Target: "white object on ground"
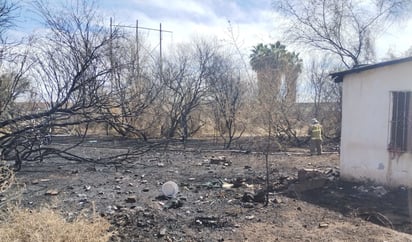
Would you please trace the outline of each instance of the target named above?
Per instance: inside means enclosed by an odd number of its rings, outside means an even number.
[[[165,196],[170,197],[175,197],[179,191],[179,187],[178,186],[175,182],[171,181],[167,181],[169,182],[165,182],[162,186],[162,191]]]

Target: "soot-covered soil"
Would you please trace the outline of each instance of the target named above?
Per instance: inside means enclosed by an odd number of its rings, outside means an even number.
[[[372,184],[344,182],[339,177],[339,154],[331,150],[322,156],[310,156],[306,149],[290,149],[286,152],[274,152],[269,155],[269,198],[267,206],[264,197],[266,180],[265,156],[256,149],[240,150],[221,150],[221,146],[209,141],[190,141],[184,146],[177,142],[164,147],[155,147],[136,157],[117,162],[103,163],[66,161],[60,158],[51,158],[39,163],[26,163],[16,175],[17,181],[23,189],[21,205],[30,208],[48,205],[62,212],[67,219],[72,219],[80,214],[89,214],[93,211],[109,220],[117,232],[112,241],[412,241],[412,228],[410,222],[408,206],[408,190],[404,188],[391,189]],[[118,154],[138,147],[137,141],[101,138],[92,138],[76,149],[77,155],[95,158]],[[164,197],[161,188],[166,181],[174,181],[179,187],[179,192],[175,198]],[[52,145],[66,146],[74,142],[74,138],[65,137],[54,140]]]

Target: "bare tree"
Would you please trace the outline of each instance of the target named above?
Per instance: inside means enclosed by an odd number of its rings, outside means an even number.
[[[25,76],[30,66],[27,62],[27,57],[26,54],[19,56],[19,58],[15,57],[15,61],[20,61],[16,66],[13,62],[11,63],[3,64],[1,70],[3,73],[0,77],[0,117],[4,118],[9,117],[17,98],[20,97],[30,90],[30,85],[29,81]]]
[[[307,68],[308,91],[313,103],[312,117],[315,117],[320,120],[323,126],[324,134],[327,138],[339,138],[340,134],[341,106],[341,97],[342,89],[341,85],[333,83],[329,76],[329,72],[335,71],[339,69],[339,63],[334,62],[329,56],[324,56],[317,59],[312,59]]]
[[[79,1],[69,9],[62,9],[52,8],[43,1],[36,1],[33,5],[43,18],[47,29],[43,36],[38,36],[38,42],[30,48],[30,68],[19,72],[23,79],[35,80],[36,86],[31,96],[25,97],[25,101],[20,103],[18,108],[14,108],[12,112],[0,122],[0,126],[4,132],[0,140],[3,158],[16,160],[18,170],[23,160],[37,160],[51,154],[58,154],[68,158],[77,156],[64,149],[44,146],[43,138],[53,129],[81,125],[85,126],[85,134],[90,124],[104,122],[106,118],[105,112],[112,103],[110,99],[110,92],[104,87],[110,76],[111,71],[107,56],[109,44],[116,36],[100,25],[96,23],[97,16],[93,5],[89,5],[87,1]]]
[[[21,7],[17,3],[10,0],[2,0],[0,3],[0,64],[2,79],[4,80],[2,83],[3,89],[6,81],[9,87],[15,87],[20,86],[16,83],[13,83],[13,81],[19,81],[19,71],[17,66],[16,68],[12,65],[15,64],[24,69],[26,62],[25,60],[21,58],[22,54],[14,51],[14,47],[18,47],[20,44],[15,40],[12,42],[8,40],[7,36],[7,32],[15,26],[16,26],[16,19],[19,14],[17,10]],[[6,97],[11,97],[8,95],[3,95],[3,102]],[[19,63],[25,63],[20,65]],[[5,79],[9,79],[8,81]],[[7,75],[8,77],[4,76]]]
[[[224,141],[225,148],[229,148],[235,138],[239,138],[245,130],[245,126],[240,124],[240,122],[238,115],[243,103],[243,96],[245,89],[240,76],[240,70],[234,67],[232,60],[227,57],[226,58],[221,55],[216,55],[214,58],[213,70],[214,70],[208,78],[208,84],[211,97],[213,99],[210,103],[213,108],[215,127],[221,137]]]
[[[297,120],[292,115],[295,108],[296,100],[296,93],[297,79],[301,71],[302,62],[298,53],[286,51],[286,46],[277,42],[269,46],[261,44],[257,45],[252,51],[250,57],[250,61],[253,69],[257,72],[258,80],[258,86],[259,92],[258,97],[259,103],[255,106],[259,107],[260,114],[260,118],[262,125],[266,132],[266,140],[264,150],[266,165],[266,205],[268,205],[269,183],[269,153],[274,150],[279,148],[280,142],[286,137],[289,139],[296,136],[294,124]]]
[[[15,20],[16,20],[17,15],[16,11],[18,10],[18,5],[14,2],[10,0],[2,0],[0,3],[0,42],[3,43],[6,41],[6,32],[16,24]]]
[[[348,0],[314,0],[310,1],[290,0],[273,0],[275,10],[283,16],[289,21],[286,25],[285,37],[293,43],[299,43],[338,56],[343,64],[348,68],[374,60],[374,39],[392,23],[392,21],[407,13],[411,5],[411,1],[407,0],[376,0],[372,1]]]
[[[201,39],[193,42],[187,45],[183,45],[178,48],[178,52],[171,58],[165,61],[162,77],[166,87],[164,98],[164,106],[167,116],[167,120],[163,129],[167,137],[171,138],[175,136],[178,130],[183,141],[184,141],[200,129],[203,124],[198,120],[194,120],[192,115],[194,111],[198,109],[201,105],[207,92],[207,80],[213,71],[213,58],[216,54],[216,45],[205,40]]]
[[[30,83],[26,76],[27,73],[30,68],[30,63],[27,55],[28,53],[22,45],[15,43],[12,44],[7,41],[7,31],[15,25],[15,20],[18,13],[16,11],[18,8],[17,4],[11,1],[5,1],[0,1],[0,41],[2,46],[0,48],[0,128],[0,140],[7,140],[15,124],[9,121],[20,112],[21,108],[17,105],[16,100],[30,91]]]
[[[121,34],[125,37],[111,44],[111,61],[113,66],[112,75],[110,86],[113,95],[112,100],[114,106],[119,107],[114,109],[108,109],[107,112],[110,116],[108,123],[110,127],[123,136],[139,136],[147,140],[150,135],[154,135],[154,130],[158,127],[157,117],[153,113],[155,104],[158,103],[159,95],[162,92],[163,84],[160,80],[159,65],[159,61],[148,55],[143,53],[141,40],[138,44],[127,34]]]
[[[347,68],[352,68],[362,64],[366,64],[375,60],[375,53],[374,40],[392,24],[396,21],[401,19],[408,14],[412,4],[410,0],[375,0],[371,1],[351,0],[315,0],[309,1],[287,0],[274,0],[273,4],[276,11],[288,20],[285,26],[285,38],[291,42],[337,57],[342,64]],[[334,118],[330,118],[337,127],[340,127],[340,114],[333,115],[342,109],[334,104],[340,105],[341,91],[339,86],[334,87],[323,82],[323,77],[324,73],[320,73],[313,70],[311,80],[315,93],[315,106],[319,100],[320,97],[327,98],[321,94],[333,93],[333,98],[328,100],[334,102],[327,104],[331,107],[335,107],[329,110]],[[339,128],[330,128],[336,131],[332,136],[339,138]],[[336,99],[335,94],[339,96]]]

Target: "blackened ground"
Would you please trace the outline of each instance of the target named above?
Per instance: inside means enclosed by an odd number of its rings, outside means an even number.
[[[289,148],[281,152],[275,148],[269,156],[270,192],[267,207],[262,191],[265,187],[266,179],[265,157],[261,152],[264,142],[254,138],[243,140],[230,151],[221,149],[223,145],[209,140],[190,141],[184,145],[175,141],[166,146],[156,146],[136,157],[116,162],[101,163],[68,161],[57,157],[48,159],[40,163],[26,163],[16,175],[23,192],[21,204],[31,209],[48,204],[65,215],[69,220],[81,214],[90,214],[94,211],[110,220],[117,233],[111,240],[116,241],[307,241],[412,241],[408,204],[408,191],[403,188],[391,189],[372,184],[344,182],[339,177],[339,155],[332,146],[323,156],[309,156],[307,149]],[[78,155],[96,158],[142,149],[143,143],[133,140],[92,137],[74,150]],[[161,185],[168,181],[175,181],[179,186],[180,192],[176,198],[169,199],[162,196]],[[55,137],[51,145],[68,146],[78,141],[75,137]]]

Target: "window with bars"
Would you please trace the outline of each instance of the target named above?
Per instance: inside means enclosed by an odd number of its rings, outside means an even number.
[[[412,115],[411,92],[399,91],[391,92],[392,110],[392,114],[390,124],[390,133],[389,150],[394,151],[401,152],[412,151]]]

